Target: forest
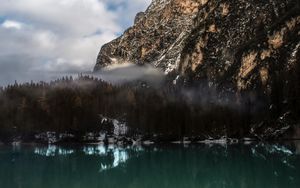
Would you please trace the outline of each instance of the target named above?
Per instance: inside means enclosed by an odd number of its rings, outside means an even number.
[[[278,126],[278,118],[288,110],[292,113],[293,121],[299,121],[299,92],[299,74],[289,75],[291,86],[286,89],[287,94],[282,92],[282,87],[277,84],[282,83],[282,78],[278,77],[274,91],[270,96],[263,95],[263,92],[248,92],[238,96],[228,93],[219,93],[204,84],[195,86],[186,86],[170,84],[164,84],[158,88],[141,81],[137,81],[133,83],[114,85],[92,76],[80,75],[75,79],[68,77],[49,82],[30,83],[20,84],[16,83],[0,89],[0,138],[7,138],[12,135],[30,135],[41,132],[48,131],[75,133],[80,135],[89,132],[101,131],[101,117],[108,117],[124,121],[130,129],[130,134],[156,134],[181,137],[186,136],[217,135],[227,135],[233,137],[249,136],[249,132],[252,126],[264,122],[271,126]],[[289,98],[290,104],[284,104],[283,100],[286,94]]]

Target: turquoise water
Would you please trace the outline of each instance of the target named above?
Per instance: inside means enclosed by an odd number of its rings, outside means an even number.
[[[270,144],[230,145],[198,145],[186,147],[177,145],[150,147],[117,147],[113,146],[107,147],[99,145],[75,146],[62,147],[54,146],[25,146],[0,146],[0,188],[7,188],[127,188],[201,188],[261,188],[300,188],[300,166],[299,145],[290,142],[288,145]]]

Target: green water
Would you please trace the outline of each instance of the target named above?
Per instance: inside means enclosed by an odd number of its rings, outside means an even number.
[[[300,158],[298,154],[299,145],[292,143],[285,146],[276,144],[227,145],[229,146],[213,145],[199,145],[186,147],[182,146],[132,147],[125,148],[112,146],[108,147],[94,145],[61,147],[55,146],[0,146],[0,188],[7,188],[127,188],[158,188],[162,187],[169,188],[244,188],[300,188]]]

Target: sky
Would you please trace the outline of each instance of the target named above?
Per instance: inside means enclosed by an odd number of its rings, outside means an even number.
[[[66,73],[74,73],[91,71],[95,63],[97,55],[102,45],[121,35],[125,29],[132,25],[136,14],[141,11],[144,11],[151,2],[151,0],[0,0],[0,87],[13,83],[17,80],[19,82],[45,80],[54,79]]]

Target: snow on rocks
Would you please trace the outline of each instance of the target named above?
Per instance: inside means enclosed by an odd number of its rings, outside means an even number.
[[[42,132],[44,133],[37,134],[35,135],[35,139],[40,141],[45,142],[49,144],[52,144],[57,142],[58,140],[56,134],[57,136],[56,132]]]
[[[246,137],[242,139],[243,144],[248,145],[254,142],[255,141],[257,140],[253,138],[251,138]]]
[[[123,136],[127,134],[128,130],[128,128],[125,121],[121,121],[117,119],[111,118],[106,117],[102,115],[98,115],[100,116],[101,129],[102,128],[110,134],[117,136]]]
[[[171,143],[176,144],[182,144],[187,145],[192,143],[191,139],[187,137],[183,137],[183,139],[181,140],[171,142]]]
[[[76,136],[70,133],[59,133],[53,132],[47,131],[49,132],[44,132],[37,134],[34,136],[35,140],[41,142],[51,144],[53,144],[70,139],[74,139],[75,137]]]
[[[176,76],[176,77],[173,81],[173,85],[176,85],[178,81],[178,80],[180,77],[180,75]]]
[[[100,132],[90,132],[86,133],[83,137],[83,141],[86,142],[95,143],[93,142],[99,143],[103,143],[106,139],[107,135],[106,137],[106,133]]]
[[[155,143],[153,141],[147,140],[143,142],[143,145],[153,145]]]
[[[112,121],[114,128],[113,133],[115,133],[113,134],[117,136],[122,135],[126,135],[128,130],[128,126],[127,128],[126,123],[122,123],[119,121],[115,119]]]
[[[239,142],[239,140],[235,138],[230,138],[226,136],[223,136],[219,138],[213,138],[209,136],[209,138],[205,140],[198,141],[197,143],[212,145],[213,144],[221,145],[234,144],[238,144]]]

